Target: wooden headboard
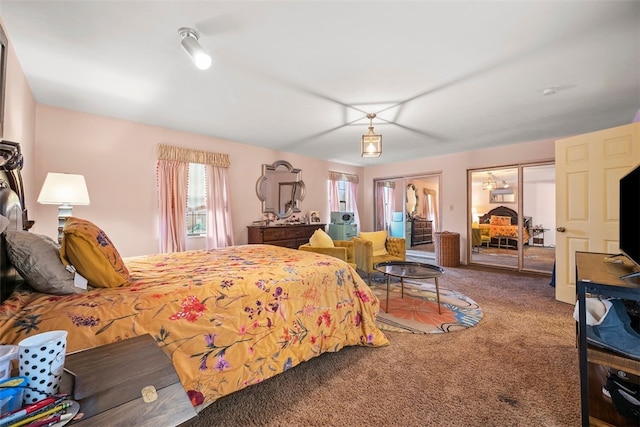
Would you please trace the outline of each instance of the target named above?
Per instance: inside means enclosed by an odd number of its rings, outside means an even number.
[[[512,209],[505,206],[498,206],[488,212],[484,215],[479,218],[480,224],[489,224],[491,216],[506,216],[511,217],[511,225],[517,225],[518,221],[518,216],[517,212]]]
[[[506,216],[511,217],[511,225],[518,225],[518,213],[512,209],[508,207],[504,206],[498,206],[485,214],[479,217],[479,224],[489,224],[491,216]],[[532,217],[528,216],[523,216],[523,228],[530,229]]]
[[[24,206],[24,192],[21,172],[23,161],[19,143],[3,140],[0,143],[0,214],[10,220],[7,229],[16,230],[28,230],[32,227],[34,222],[29,220],[27,210]],[[24,281],[9,261],[5,247],[4,234],[0,234],[0,302],[7,298],[19,283]]]

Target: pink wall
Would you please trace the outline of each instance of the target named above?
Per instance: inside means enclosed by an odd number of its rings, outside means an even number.
[[[11,36],[5,32],[8,38],[7,65],[6,74],[4,124],[2,139],[21,143],[21,150],[26,160],[22,175],[25,187],[29,188],[33,185],[35,166],[33,162],[35,149],[36,103],[11,43]],[[34,206],[37,195],[28,194],[26,201],[27,206]]]
[[[261,218],[261,205],[256,195],[255,184],[261,173],[262,164],[286,159],[295,167],[302,169],[301,175],[306,185],[306,196],[301,205],[302,211],[319,210],[324,221],[328,219],[327,170],[332,170],[361,174],[360,168],[332,163],[220,139],[42,105],[38,105],[35,161],[38,166],[35,175],[35,186],[29,189],[38,193],[47,172],[77,173],[85,176],[91,199],[91,205],[74,207],[74,215],[93,221],[107,233],[124,257],[158,252],[156,177],[156,148],[159,143],[230,154],[231,203],[236,244],[245,244],[247,240],[246,226]],[[49,205],[33,205],[28,208],[36,213],[34,232],[55,236],[57,224],[57,207]],[[190,248],[202,247],[198,239],[190,242]]]
[[[436,231],[448,231],[461,233],[461,261],[466,263],[467,203],[467,169],[486,168],[505,165],[553,160],[555,156],[555,142],[551,140],[540,141],[516,144],[485,149],[419,159],[378,166],[367,167],[364,172],[364,186],[360,186],[364,197],[362,206],[365,212],[373,212],[373,180],[381,178],[402,177],[409,177],[413,175],[424,175],[432,173],[441,173],[440,211],[441,229]],[[362,230],[373,230],[373,215],[367,215],[362,221]]]
[[[47,172],[63,172],[85,174],[92,205],[74,207],[74,214],[94,222],[105,230],[124,257],[158,252],[155,172],[156,146],[160,143],[229,154],[231,159],[231,201],[236,245],[247,242],[246,226],[261,218],[260,203],[255,192],[255,184],[261,172],[261,164],[285,159],[301,170],[306,187],[306,196],[301,205],[302,211],[319,210],[324,222],[328,222],[327,170],[359,174],[361,181],[358,204],[362,223],[360,230],[373,230],[373,179],[427,174],[434,172],[442,172],[442,230],[466,231],[466,169],[554,159],[554,141],[534,142],[362,168],[323,161],[220,139],[42,105],[36,103],[10,43],[8,60],[5,122],[5,139],[20,142],[25,156],[24,178],[27,204],[31,218],[37,222],[32,231],[57,237],[57,207],[49,205],[37,205],[36,199]],[[191,241],[191,247],[198,247],[201,242]]]

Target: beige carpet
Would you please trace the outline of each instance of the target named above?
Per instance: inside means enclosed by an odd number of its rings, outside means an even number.
[[[576,426],[580,424],[578,361],[572,306],[555,301],[548,277],[463,267],[447,268],[440,282],[442,287],[470,295],[483,309],[485,315],[479,324],[467,330],[454,333],[419,335],[386,331],[392,345],[377,349],[352,347],[316,358],[265,382],[240,391],[217,401],[183,426],[346,426]]]

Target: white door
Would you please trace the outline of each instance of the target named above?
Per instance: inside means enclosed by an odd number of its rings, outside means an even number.
[[[640,162],[640,122],[582,135],[558,140],[555,147],[556,179],[556,300],[574,304],[576,299],[575,270],[575,251],[611,253],[615,254],[619,252],[618,244],[619,236],[619,179]]]

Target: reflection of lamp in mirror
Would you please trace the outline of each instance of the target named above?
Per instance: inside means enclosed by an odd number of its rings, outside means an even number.
[[[54,204],[59,205],[58,210],[58,239],[60,243],[62,239],[62,230],[67,218],[72,215],[72,205],[90,205],[90,200],[84,176],[75,174],[55,173],[48,173],[46,177],[40,193],[38,197],[37,202],[41,204]]]
[[[496,182],[493,177],[492,173],[488,173],[488,179],[482,183],[482,189],[485,190],[493,190],[497,188]]]

